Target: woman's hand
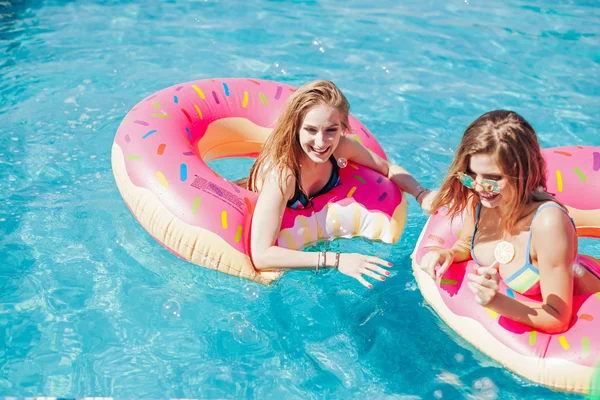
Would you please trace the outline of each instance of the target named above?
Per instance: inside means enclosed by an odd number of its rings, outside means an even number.
[[[434,199],[437,194],[437,190],[433,191],[426,189],[423,193],[417,196],[417,200],[419,203],[423,211],[430,212],[431,212],[431,207]]]
[[[437,278],[441,279],[441,278],[453,262],[455,258],[455,251],[451,250],[441,250],[431,251],[425,254],[422,258],[420,264],[420,268],[430,275],[432,279],[436,280]],[[435,269],[436,265],[441,265],[436,274]]]
[[[340,254],[340,256],[338,268],[339,272],[356,279],[362,284],[371,290],[372,286],[363,276],[363,275],[382,281],[386,280],[385,276],[389,276],[391,273],[380,266],[391,267],[391,263],[374,256],[367,256],[355,253]]]
[[[423,187],[419,183],[410,173],[400,166],[391,163],[365,148],[362,144],[355,140],[346,137],[342,137],[336,149],[336,157],[341,157],[345,158],[349,161],[362,165],[375,171],[387,177],[395,183],[404,193],[408,193],[414,196],[424,211],[430,212],[432,203],[438,191],[432,191]]]
[[[467,284],[475,296],[475,301],[482,306],[488,305],[494,298],[498,292],[499,288],[499,278],[497,268],[481,267],[476,271],[479,273],[475,274],[469,273],[467,276],[470,281]]]

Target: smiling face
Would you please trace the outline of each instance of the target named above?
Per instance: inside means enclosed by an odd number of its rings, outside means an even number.
[[[466,174],[472,178],[475,182],[473,189],[480,199],[482,206],[489,208],[494,208],[508,205],[511,193],[511,186],[508,184],[508,180],[493,156],[488,154],[475,154],[470,157],[469,166]]]
[[[524,214],[528,205],[533,201],[544,201],[553,198],[545,191],[547,179],[547,169],[535,131],[523,117],[510,110],[494,110],[482,115],[470,124],[465,131],[458,147],[453,161],[432,205],[432,210],[447,207],[446,212],[450,215],[457,215],[469,208],[475,214],[478,201],[471,202],[473,196],[477,196],[485,207],[497,208],[502,216],[501,229],[506,232],[510,232]],[[498,180],[498,184],[487,184],[483,179]],[[468,173],[468,179],[461,177],[461,173]],[[472,185],[471,179],[476,180],[477,184]]]
[[[300,145],[308,158],[316,163],[321,163],[326,162],[333,153],[339,143],[343,130],[343,116],[336,108],[320,105],[309,110],[301,124],[298,137]]]

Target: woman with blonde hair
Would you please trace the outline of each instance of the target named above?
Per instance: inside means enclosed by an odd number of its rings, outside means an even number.
[[[364,147],[360,143],[345,136],[350,130],[349,119],[349,103],[343,94],[332,82],[323,80],[310,82],[297,89],[290,97],[287,104],[251,170],[246,184],[249,189],[259,193],[252,220],[253,231],[260,228],[260,234],[253,234],[251,240],[251,250],[254,266],[258,269],[291,268],[306,268],[316,264],[318,253],[297,251],[274,246],[280,229],[282,217],[286,207],[295,209],[311,207],[311,198],[327,193],[339,183],[339,167],[336,160],[343,158],[370,168],[390,178],[403,191],[415,196],[423,209],[428,210],[433,193],[423,187],[403,168],[390,164]],[[382,267],[391,267],[390,263],[377,257],[351,253],[353,254],[325,254],[326,267],[337,267],[341,273],[353,277],[366,287],[373,288],[364,276],[382,281],[391,274]]]
[[[600,292],[600,262],[591,258],[579,258],[577,236],[575,225],[564,206],[546,191],[546,165],[534,130],[524,118],[512,111],[499,110],[486,113],[469,125],[464,134],[448,173],[433,202],[432,209],[437,210],[446,207],[448,215],[456,216],[464,212],[464,223],[460,238],[450,250],[431,251],[424,255],[420,265],[434,279],[440,279],[450,265],[472,259],[480,266],[476,274],[468,273],[468,285],[479,304],[517,322],[551,333],[562,332],[568,328],[572,316],[573,294]],[[543,303],[522,302],[498,292],[498,283],[501,276],[508,287],[517,292],[528,295],[542,295]],[[501,242],[514,256],[509,260],[503,260],[498,269],[489,267],[495,264],[494,251]]]

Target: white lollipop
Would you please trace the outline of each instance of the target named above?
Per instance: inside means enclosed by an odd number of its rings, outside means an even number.
[[[495,261],[487,268],[490,269],[495,267],[499,264],[507,264],[512,261],[515,255],[515,251],[514,247],[510,242],[502,241],[495,247],[494,254]]]
[[[515,251],[514,247],[510,242],[502,241],[496,246],[494,251],[494,255],[496,262],[502,264],[506,264],[510,263],[513,259],[515,255]]]

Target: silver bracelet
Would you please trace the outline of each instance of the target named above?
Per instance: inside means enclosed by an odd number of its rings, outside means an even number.
[[[320,251],[317,256],[317,261],[315,269],[315,274],[318,274],[319,270],[320,258]]]
[[[316,265],[315,274],[319,274],[321,268],[324,263],[324,251],[323,253],[322,251],[318,253],[318,260]]]

